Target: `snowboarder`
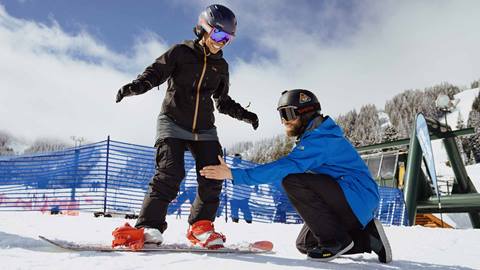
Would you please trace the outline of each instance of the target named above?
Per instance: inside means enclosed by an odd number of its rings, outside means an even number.
[[[297,137],[297,144],[288,155],[275,161],[248,169],[231,169],[219,158],[221,165],[207,166],[200,171],[201,175],[209,179],[231,179],[235,185],[240,184],[253,185],[280,182],[285,190],[290,201],[304,221],[304,225],[300,232],[296,241],[297,249],[302,253],[307,254],[308,258],[327,262],[343,254],[350,254],[374,251],[381,262],[388,263],[392,258],[390,247],[381,223],[373,217],[379,203],[378,187],[366,165],[354,148],[345,138],[341,129],[330,116],[322,116],[320,104],[315,95],[308,90],[296,89],[283,92],[278,103],[278,110],[287,135]]]
[[[217,155],[222,155],[222,148],[219,142],[214,121],[214,103],[219,112],[251,124],[256,131],[259,124],[257,115],[246,110],[229,96],[229,78],[228,65],[221,51],[235,37],[237,23],[234,13],[227,7],[220,5],[210,5],[199,15],[198,24],[193,28],[197,38],[175,45],[157,59],[136,79],[122,87],[117,93],[116,102],[120,102],[124,97],[142,94],[168,80],[167,90],[157,122],[156,155],[156,171],[150,183],[135,227],[144,231],[145,243],[151,242],[159,244],[163,241],[162,233],[168,228],[165,218],[169,204],[176,196],[185,173],[184,166],[184,151],[188,147],[196,161],[198,187],[196,197],[192,205],[188,221],[190,225],[186,237],[194,244],[209,248],[223,247],[226,237],[215,231],[213,224],[219,203],[219,195],[222,189],[222,182],[208,181],[198,173],[203,166],[218,164]]]

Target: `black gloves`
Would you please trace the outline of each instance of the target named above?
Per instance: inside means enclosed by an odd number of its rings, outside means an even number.
[[[259,120],[256,114],[251,112],[246,111],[244,114],[243,118],[242,120],[252,125],[253,129],[256,130],[258,128],[259,124]]]
[[[136,95],[144,93],[150,89],[152,88],[150,83],[137,80],[135,80],[131,83],[129,83],[120,88],[117,93],[116,98],[116,103],[120,102],[123,98],[127,96]]]

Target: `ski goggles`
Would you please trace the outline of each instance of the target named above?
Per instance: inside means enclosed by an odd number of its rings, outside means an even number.
[[[280,113],[281,120],[287,121],[291,121],[296,119],[299,117],[299,113],[298,112],[297,107],[293,106],[286,106],[278,109],[279,115]]]
[[[209,37],[214,41],[218,43],[223,43],[227,44],[232,40],[234,36],[228,33],[223,31],[216,28],[212,28],[212,29],[210,32]]]

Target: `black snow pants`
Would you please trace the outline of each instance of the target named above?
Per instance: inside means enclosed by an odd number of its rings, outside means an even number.
[[[283,179],[282,185],[288,196],[290,201],[304,221],[304,225],[299,234],[296,241],[297,249],[304,254],[316,246],[332,244],[337,241],[343,242],[354,240],[354,247],[347,254],[371,252],[368,232],[361,227],[363,227],[356,217],[348,203],[341,188],[337,182],[328,175],[303,173],[301,174],[291,174]]]
[[[185,178],[184,159],[184,153],[187,148],[190,150],[196,162],[197,178],[198,187],[196,196],[191,208],[188,223],[192,224],[199,220],[207,220],[214,221],[216,212],[219,204],[219,196],[221,192],[223,181],[216,181],[208,180],[199,174],[199,170],[208,165],[219,165],[218,155],[222,155],[221,144],[217,141],[191,141],[173,138],[167,138],[157,142],[156,165],[156,172],[149,184],[149,189],[144,199],[142,208],[135,226],[142,227],[157,228],[163,233],[167,227],[165,219],[170,202],[175,199],[179,190],[181,182]]]

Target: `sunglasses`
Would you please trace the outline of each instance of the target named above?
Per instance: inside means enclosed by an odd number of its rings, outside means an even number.
[[[213,29],[210,32],[209,37],[214,41],[218,43],[223,43],[228,44],[232,40],[234,36],[228,33],[215,28],[211,28]]]
[[[296,119],[299,117],[299,113],[298,112],[297,107],[293,106],[285,106],[287,107],[282,107],[278,109],[278,111],[282,120],[289,121],[291,121]]]

